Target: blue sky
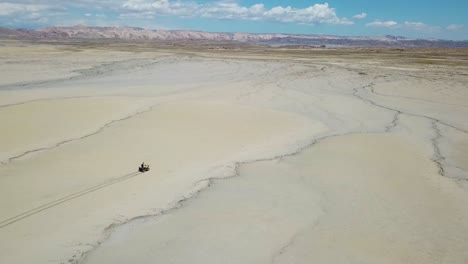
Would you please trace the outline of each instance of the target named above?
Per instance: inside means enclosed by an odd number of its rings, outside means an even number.
[[[0,1],[0,26],[18,28],[40,28],[50,26],[68,26],[80,24],[91,26],[135,26],[156,29],[187,29],[222,32],[288,33],[381,36],[386,34],[411,37],[468,40],[468,0],[448,0],[444,1],[426,0],[334,0],[324,1],[302,0],[194,0],[187,1],[178,0],[78,0],[72,1],[50,0],[22,0],[10,1]]]

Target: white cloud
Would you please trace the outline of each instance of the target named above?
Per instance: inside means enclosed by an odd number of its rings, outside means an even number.
[[[105,18],[108,17],[104,14],[96,13],[97,14],[85,13],[84,16],[90,18],[96,17],[97,18]]]
[[[406,21],[402,23],[399,23],[395,21],[386,21],[374,20],[376,21],[366,24],[367,27],[369,27],[386,28],[391,29],[403,29],[407,30],[418,31],[433,32],[440,31],[441,28],[437,26],[431,26],[426,24],[422,22],[412,22]]]
[[[113,25],[114,21],[101,12],[97,13],[89,12],[77,17],[66,11],[71,10],[76,7],[90,8],[90,6],[96,11],[104,8],[107,10],[111,9],[110,4],[115,5],[116,1],[120,6],[125,0],[79,0],[73,1],[51,0],[12,0],[8,2],[0,2],[0,25],[7,25],[13,27],[45,26],[54,25],[54,26],[83,24],[106,25]],[[116,12],[117,10],[114,6]]]
[[[403,28],[412,30],[421,31],[431,32],[438,31],[441,29],[439,26],[434,26],[428,25],[424,23],[420,22],[411,22],[405,21],[402,25]]]
[[[75,8],[84,8],[89,9],[90,5],[94,11],[101,10],[111,11],[118,14],[121,19],[131,18],[134,19],[149,19],[162,16],[197,17],[220,19],[263,21],[285,23],[306,24],[310,25],[317,24],[328,24],[349,25],[354,24],[350,19],[340,17],[336,14],[336,10],[327,3],[319,4],[315,4],[305,8],[297,8],[289,6],[278,6],[271,8],[266,8],[264,4],[260,3],[249,6],[244,6],[233,0],[223,0],[203,2],[196,0],[190,0],[186,1],[178,0],[77,0],[73,1],[51,0],[11,0],[10,3],[0,3],[0,19],[6,21],[10,21],[9,18],[24,22],[32,21],[34,16],[38,21],[41,17],[43,22],[47,18],[53,21],[62,21],[68,19],[66,11]],[[96,13],[88,12],[83,16],[91,19],[97,17]]]
[[[147,0],[128,0],[121,5],[121,11],[123,12],[120,17],[147,18],[153,18],[159,15],[172,15],[185,17],[192,16],[199,10],[200,6],[199,4],[192,2],[171,2],[168,0],[155,0],[151,1]]]
[[[367,14],[365,13],[360,13],[362,14],[357,14],[354,16],[353,17],[353,18],[358,19],[363,19],[367,17]]]
[[[402,26],[409,29],[419,30],[423,30],[430,29],[431,27],[421,22],[411,22],[405,21],[403,25]]]
[[[47,6],[48,8],[59,9],[64,9],[68,7],[77,7],[87,9],[91,8],[96,10],[97,9],[116,9],[116,6],[120,6],[126,0],[75,0],[71,1],[55,0],[7,0],[2,2],[2,3],[28,6]]]
[[[49,18],[47,16],[50,14],[58,14],[60,9],[53,6],[40,4],[18,3],[2,2],[0,5],[0,24],[7,24],[11,25],[31,23],[36,24],[45,24],[49,22]]]
[[[454,31],[456,31],[464,29],[464,25],[458,24],[452,24],[448,26],[447,25],[447,30]]]
[[[11,3],[5,2],[7,3],[0,3],[0,16],[13,16],[31,14],[36,14],[39,12],[52,8],[46,5],[30,4]]]
[[[159,15],[172,15],[192,17],[199,17],[219,19],[260,20],[286,23],[309,24],[341,24],[348,25],[354,23],[346,18],[341,18],[337,16],[335,9],[330,7],[328,3],[318,4],[304,8],[296,8],[289,6],[285,7],[279,6],[269,9],[265,8],[264,4],[255,4],[249,7],[240,5],[236,2],[224,1],[212,2],[201,4],[194,2],[187,2],[164,0],[127,0],[122,6],[122,17],[143,17],[148,18],[155,17]]]
[[[393,21],[385,21],[375,20],[374,22],[368,23],[367,22],[366,26],[371,27],[379,27],[394,28],[398,26],[399,24],[397,22]]]

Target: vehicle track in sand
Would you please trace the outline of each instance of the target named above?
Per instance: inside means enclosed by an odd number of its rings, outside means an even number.
[[[116,184],[120,182],[125,181],[140,175],[144,173],[138,172],[134,172],[132,173],[126,174],[117,178],[109,180],[74,193],[68,195],[59,199],[52,201],[19,214],[11,217],[0,222],[0,229],[8,226],[17,222],[35,215],[46,210],[57,206],[80,197],[112,185]]]

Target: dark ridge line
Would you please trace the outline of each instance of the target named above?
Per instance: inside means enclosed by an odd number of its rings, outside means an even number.
[[[77,257],[73,257],[68,260],[68,262],[74,264],[78,264],[86,260],[89,255],[96,250],[109,238],[111,234],[117,227],[122,226],[131,222],[152,217],[156,217],[163,216],[171,212],[183,207],[184,203],[188,201],[189,199],[194,198],[204,190],[210,187],[212,183],[210,179],[206,180],[201,180],[194,183],[194,186],[203,181],[207,182],[207,185],[201,188],[190,194],[183,197],[177,201],[169,205],[167,209],[160,210],[159,212],[152,214],[142,215],[138,216],[125,220],[113,223],[104,228],[103,232],[103,236],[95,245],[89,244],[92,247],[88,250],[83,252]]]
[[[110,236],[113,231],[118,227],[127,224],[136,220],[145,219],[147,218],[164,216],[174,210],[182,208],[186,202],[195,197],[203,191],[212,186],[216,180],[225,180],[231,178],[240,176],[239,171],[240,166],[252,163],[266,161],[272,161],[276,160],[280,161],[287,157],[292,157],[298,155],[307,149],[310,148],[324,140],[336,137],[364,133],[387,133],[389,130],[398,125],[397,120],[398,122],[397,116],[401,113],[400,111],[388,108],[388,109],[396,112],[397,114],[389,126],[387,126],[383,132],[352,132],[329,135],[313,139],[311,142],[291,152],[274,156],[275,157],[250,160],[239,162],[235,162],[234,168],[234,172],[232,175],[225,177],[213,177],[199,180],[194,183],[193,186],[197,186],[200,182],[207,182],[206,186],[188,195],[183,197],[165,209],[153,214],[149,214],[138,216],[116,223],[111,224],[104,229],[103,236],[92,248],[84,252],[82,252],[78,258],[70,258],[69,263],[78,264],[86,260],[89,255],[100,247]],[[366,100],[370,103],[379,106],[373,102],[362,97],[361,100]]]
[[[444,105],[456,106],[461,107],[468,108],[468,105],[457,104],[447,103],[438,102],[427,100],[420,99],[411,97],[403,96],[392,95],[381,93],[375,91],[375,87],[371,87],[371,89],[372,93],[385,97],[389,97],[402,98],[410,100],[418,101],[435,104]]]
[[[391,130],[397,126],[399,121],[399,119],[401,112],[397,111],[395,114],[393,119],[391,123],[386,128],[386,132],[391,132]]]
[[[431,117],[424,115],[417,114],[405,112],[403,112],[400,110],[395,109],[391,108],[381,105],[379,105],[374,102],[374,105],[391,110],[398,111],[407,115],[425,118],[432,120],[430,121],[435,121],[441,124],[452,128],[461,132],[466,133],[468,134],[468,131],[463,129],[447,123],[436,118]],[[354,88],[357,89],[363,89],[370,88],[371,93],[373,93],[380,96],[384,96],[383,95],[376,94],[373,89],[374,85],[373,83],[370,85],[365,86],[358,88]],[[367,99],[366,100],[371,102],[371,100]]]
[[[437,121],[432,121],[431,124],[433,131],[434,129],[435,135],[431,140],[433,146],[434,152],[434,157],[432,160],[437,166],[439,169],[439,174],[443,176],[446,176],[445,170],[443,162],[446,159],[441,153],[439,145],[439,141],[442,137],[441,131],[440,130],[437,124]]]
[[[276,252],[271,259],[271,262],[272,264],[277,263],[277,259],[282,255],[295,243],[297,239],[303,231],[297,231],[288,241],[288,242],[277,250],[277,254]],[[316,226],[317,222],[314,222],[313,224],[308,227],[306,229]]]
[[[436,165],[439,169],[438,174],[444,177],[459,181],[463,181],[467,179],[453,177],[446,175],[446,171],[444,166],[450,166],[449,164],[445,164],[443,161],[447,159],[442,155],[439,145],[439,141],[441,137],[442,139],[442,134],[437,124],[444,125],[465,133],[468,133],[468,132],[464,130],[448,124],[435,118],[423,115],[420,115],[412,113],[405,112],[385,106],[378,104],[371,100],[358,95],[358,89],[362,89],[371,88],[371,93],[374,83],[370,83],[372,84],[361,87],[352,89],[354,90],[353,95],[360,99],[361,99],[377,107],[378,107],[390,110],[395,111],[399,114],[403,114],[416,117],[425,118],[431,121],[432,127],[436,134],[436,135],[431,141],[433,148],[434,153],[434,157],[432,160]]]
[[[0,85],[0,91],[10,90],[14,90],[16,88],[27,88],[31,86],[41,86],[49,84],[54,84],[68,81],[84,79],[88,78],[99,77],[115,70],[106,70],[106,68],[116,65],[123,64],[134,61],[139,61],[152,60],[153,62],[146,63],[143,66],[153,65],[159,62],[159,58],[155,58],[151,59],[147,58],[140,58],[138,59],[131,59],[120,61],[115,61],[92,66],[92,67],[84,69],[79,69],[71,71],[70,73],[78,73],[79,75],[66,78],[59,78],[50,80],[40,81],[35,81],[24,83],[17,83],[4,85]],[[125,69],[130,70],[138,67],[142,67],[142,65],[134,65]],[[103,72],[99,70],[104,69]]]
[[[108,240],[112,232],[118,227],[137,220],[143,219],[163,216],[181,208],[188,202],[199,195],[203,191],[213,186],[217,180],[225,180],[240,176],[239,172],[239,168],[244,165],[258,162],[273,161],[277,160],[280,161],[285,158],[297,156],[304,151],[325,140],[332,138],[349,135],[366,133],[373,134],[378,133],[376,134],[387,133],[381,131],[377,132],[349,132],[324,136],[313,139],[307,144],[292,151],[284,154],[277,155],[273,157],[248,160],[247,161],[235,162],[233,168],[234,174],[224,177],[212,177],[199,180],[194,183],[193,186],[197,186],[198,184],[206,182],[207,185],[185,196],[173,203],[166,209],[161,210],[156,213],[137,216],[117,223],[113,223],[106,227],[103,232],[103,237],[91,249],[81,253],[79,258],[67,260],[73,264],[79,264],[86,260],[89,255],[96,250],[107,240]]]
[[[171,205],[166,209],[164,209],[156,213],[137,216],[117,223],[113,223],[104,229],[103,236],[91,249],[81,253],[79,257],[70,259],[69,262],[75,264],[79,264],[86,260],[89,255],[100,247],[110,236],[113,231],[118,227],[129,223],[136,220],[163,216],[175,210],[182,208],[186,202],[194,198],[203,191],[213,186],[216,180],[224,180],[240,176],[239,169],[241,166],[257,162],[272,161],[276,160],[279,161],[287,157],[293,157],[299,155],[304,151],[325,140],[332,138],[356,134],[369,133],[369,134],[374,133],[388,133],[388,128],[399,125],[394,119],[389,126],[385,127],[384,131],[372,132],[351,132],[328,135],[312,139],[309,143],[290,152],[278,155],[268,158],[263,158],[244,161],[234,163],[234,172],[232,175],[224,177],[212,177],[199,180],[194,183],[193,186],[197,186],[200,182],[207,182],[206,186],[188,195],[183,197]],[[389,110],[395,111],[398,115],[402,112],[395,110],[389,108]],[[369,100],[369,102],[378,106],[378,105]],[[366,98],[361,100],[367,100]]]
[[[193,198],[196,198],[198,194],[213,186],[217,180],[225,180],[234,177],[240,176],[239,171],[240,166],[256,162],[267,161],[272,161],[276,160],[281,161],[283,158],[295,156],[326,139],[341,136],[364,133],[386,133],[398,125],[399,115],[403,113],[402,111],[379,105],[376,103],[357,94],[359,88],[355,88],[353,94],[354,96],[375,106],[383,108],[395,112],[394,118],[388,126],[386,126],[384,132],[351,132],[325,136],[314,139],[308,144],[299,148],[292,152],[268,158],[251,160],[240,162],[235,162],[234,169],[233,167],[234,172],[232,175],[225,177],[215,177],[202,179],[194,183],[195,186],[202,182],[207,182],[206,186],[203,187],[188,195],[183,197],[171,205],[166,209],[160,210],[159,212],[151,214],[137,216],[117,223],[113,223],[104,229],[103,236],[92,248],[86,251],[82,252],[78,258],[72,258],[68,262],[78,264],[86,260],[88,256],[100,247],[110,236],[113,231],[118,227],[129,223],[136,220],[163,216],[181,208]],[[361,88],[372,87],[372,84]],[[418,116],[414,114],[409,114],[407,115]],[[433,120],[433,121],[440,122],[440,121]],[[426,118],[430,119],[432,118],[426,117]]]
[[[5,108],[10,107],[27,104],[30,103],[45,101],[65,100],[72,99],[89,98],[93,98],[106,97],[104,96],[72,96],[68,97],[60,97],[48,98],[34,99],[26,101],[19,102],[15,103],[0,105],[0,108]]]
[[[241,166],[257,162],[268,161],[272,161],[276,160],[281,161],[283,158],[296,156],[300,154],[304,151],[325,140],[331,138],[356,134],[369,133],[377,133],[379,134],[388,132],[350,132],[338,134],[333,134],[313,139],[311,142],[289,153],[279,155],[269,158],[257,159],[239,162],[235,162],[232,175],[224,177],[213,177],[199,180],[194,183],[193,186],[197,186],[200,182],[207,182],[206,186],[203,187],[188,195],[184,196],[166,209],[160,210],[158,213],[137,216],[117,223],[113,223],[106,227],[103,232],[103,237],[94,245],[89,250],[82,252],[78,258],[72,258],[67,261],[73,264],[79,264],[86,260],[88,256],[98,249],[103,243],[109,239],[113,231],[120,226],[122,226],[137,220],[163,216],[181,208],[188,202],[199,195],[200,193],[213,186],[217,180],[225,180],[240,176],[239,169]],[[287,248],[288,244],[281,249]]]
[[[390,111],[395,112],[393,119],[388,126],[385,127],[385,132],[389,132],[394,128],[397,126],[399,119],[400,114],[404,113],[403,112],[399,110],[384,106],[380,105],[369,99],[363,97],[359,95],[359,89],[365,89],[369,87],[373,87],[374,83],[361,87],[353,89],[353,93],[352,94],[353,96],[374,106],[385,109]]]
[[[4,85],[0,85],[0,91],[6,91],[13,90],[16,88],[25,88],[31,86],[40,86],[51,83],[51,84],[71,80],[74,78],[72,77],[68,77],[70,78],[62,78],[49,80],[43,81],[36,81],[25,83],[17,83]]]
[[[109,122],[100,127],[95,131],[77,138],[74,138],[66,140],[59,142],[52,146],[48,147],[44,147],[27,151],[20,154],[19,155],[8,158],[7,161],[0,162],[0,165],[5,165],[10,163],[14,161],[15,160],[22,158],[30,154],[43,151],[54,149],[68,143],[81,140],[95,135],[100,133],[107,128],[116,123],[124,121],[141,114],[151,111],[158,104],[155,104],[144,110],[138,111],[132,114],[122,118],[118,119],[112,120]]]
[[[64,203],[68,201],[73,200],[80,197],[92,192],[102,189],[109,186],[132,178],[141,174],[140,172],[134,172],[120,177],[113,180],[102,183],[74,193],[53,201],[42,205],[19,214],[4,220],[0,221],[0,229],[8,226],[24,219],[28,218],[41,212]]]
[[[320,219],[315,220],[317,221],[312,222],[312,223],[301,230],[295,233],[287,243],[277,250],[277,253],[274,254],[271,260],[271,262],[272,264],[277,263],[277,259],[282,255],[286,253],[289,248],[293,246],[296,242],[298,238],[302,233],[306,231],[314,228],[319,224],[320,220]]]
[[[105,98],[112,97],[143,98],[153,97],[155,96],[145,95],[136,95],[116,94],[105,94],[101,95],[94,95],[72,96],[56,97],[46,98],[41,98],[24,101],[8,104],[0,105],[0,109],[5,108],[32,103],[46,101],[67,100],[72,99],[93,98]]]

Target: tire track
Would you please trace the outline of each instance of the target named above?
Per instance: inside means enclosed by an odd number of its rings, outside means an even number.
[[[142,174],[141,172],[135,172],[133,173],[127,174],[109,181],[104,182],[102,183],[74,193],[48,203],[42,205],[19,214],[11,217],[0,222],[0,229],[8,226],[17,222],[35,215],[46,210],[57,206],[80,197],[104,188],[115,184],[132,178]]]

